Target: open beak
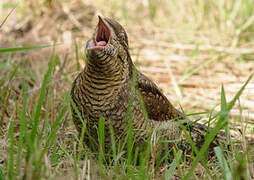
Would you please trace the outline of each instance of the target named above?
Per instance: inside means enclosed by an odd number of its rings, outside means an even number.
[[[105,44],[105,45],[109,42],[110,34],[110,30],[104,21],[99,15],[98,18],[99,16],[98,29],[96,35],[96,36],[95,40],[97,44]],[[105,43],[100,43],[103,42]]]
[[[99,23],[98,21],[96,32],[95,32],[93,37],[92,40],[88,41],[86,48],[92,50],[100,50],[104,49],[105,45],[106,47],[108,43],[110,43],[111,34],[110,29],[108,26],[108,25],[101,16],[98,16],[99,20]]]
[[[110,30],[107,24],[106,24],[101,16],[98,16],[99,20],[97,27],[97,30],[93,39],[93,46],[96,47],[101,47],[105,46],[109,43],[110,39]]]

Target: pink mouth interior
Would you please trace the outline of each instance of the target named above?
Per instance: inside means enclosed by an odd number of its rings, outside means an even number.
[[[107,43],[105,41],[101,41],[97,42],[95,40],[95,46],[106,46]]]
[[[103,21],[99,16],[98,28],[97,31],[96,36],[93,40],[94,47],[95,46],[106,46],[109,41],[110,35],[110,31],[106,24]]]

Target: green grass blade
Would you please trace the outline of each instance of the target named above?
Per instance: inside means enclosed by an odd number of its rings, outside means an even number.
[[[42,105],[46,95],[46,91],[48,86],[51,81],[54,65],[54,60],[55,48],[53,48],[52,54],[51,56],[49,65],[48,70],[45,75],[44,78],[41,89],[39,97],[38,102],[36,109],[35,116],[33,119],[33,125],[31,135],[31,142],[33,143],[35,139],[39,123],[39,117],[40,119]]]
[[[101,117],[99,120],[98,130],[99,146],[100,150],[99,151],[99,162],[102,164],[105,159],[105,118]]]
[[[75,176],[74,179],[77,180],[78,180],[79,171],[78,170],[77,154],[77,147],[76,149],[77,145],[75,142],[73,145],[73,150],[74,154],[73,152],[73,158],[74,172]]]
[[[214,149],[217,157],[219,161],[221,167],[223,171],[224,177],[226,180],[231,180],[232,178],[232,174],[229,168],[225,158],[224,159],[223,153],[220,147],[215,147]]]
[[[134,167],[137,163],[139,152],[139,147],[137,147],[136,149],[135,147],[135,152],[133,162]]]
[[[157,8],[157,1],[153,0],[148,0],[149,10],[150,17],[153,22],[154,19],[156,14]]]
[[[33,46],[23,47],[9,48],[0,49],[0,53],[5,53],[9,52],[22,51],[29,50],[40,49],[45,48],[52,47],[52,45],[46,45],[42,46]]]
[[[225,114],[225,121],[227,121],[227,125],[225,127],[225,132],[227,144],[230,144],[230,136],[229,132],[228,119],[229,119],[227,109],[227,105],[226,96],[223,84],[221,90],[221,111],[224,116]],[[231,159],[231,154],[228,150],[227,152],[228,158]]]
[[[127,137],[128,137],[127,146],[127,165],[131,166],[129,165],[131,165],[132,157],[133,143],[134,145],[133,138],[133,117],[131,117],[133,116],[129,117],[129,125]]]
[[[79,56],[78,45],[76,41],[75,42],[75,57],[77,65],[77,71],[80,71],[80,69]]]
[[[0,166],[0,180],[5,180],[6,178],[3,168]]]
[[[52,94],[51,90],[52,92],[52,86],[51,83],[49,87],[48,85],[47,92],[47,97],[45,97],[46,101],[46,107],[45,114],[44,118],[43,125],[40,132],[38,134],[38,142],[40,142],[44,136],[45,135],[47,136],[49,132],[48,130],[50,129],[50,122],[49,124],[50,118],[50,113],[51,109],[50,109],[52,104],[51,103]],[[52,115],[51,116],[52,118]]]
[[[132,173],[131,163],[133,158],[132,156],[133,150],[134,141],[133,140],[133,105],[133,98],[135,91],[136,81],[136,77],[137,71],[134,67],[133,72],[131,88],[131,91],[128,105],[127,110],[126,116],[128,124],[127,123],[128,128],[127,137],[128,138],[127,143],[127,165],[128,169],[127,170],[127,174],[128,178],[130,178]]]
[[[185,136],[190,144],[192,149],[197,156],[199,153],[199,151],[192,139],[190,134],[189,133],[183,125],[180,126],[181,128],[184,132]],[[207,166],[207,162],[205,160],[207,159],[200,159],[202,160],[201,163],[204,167],[208,175],[212,177],[210,172]]]
[[[19,174],[20,170],[21,152],[22,154],[23,145],[24,145],[23,143],[27,129],[27,121],[26,117],[27,109],[27,86],[26,82],[23,81],[22,86],[23,103],[22,110],[21,119],[19,140],[18,144],[18,148],[16,164],[17,174]]]
[[[117,154],[116,147],[116,143],[114,134],[114,130],[111,123],[109,123],[109,127],[111,139],[112,148],[111,146],[112,149],[114,162],[115,160],[116,162]]]
[[[149,179],[148,175],[149,175],[146,171],[146,166],[149,161],[149,157],[151,152],[151,146],[150,141],[151,143],[151,137],[149,137],[148,140],[147,147],[145,151],[146,152],[140,153],[141,164],[138,171],[138,175],[139,179]]]
[[[223,115],[225,112],[225,120],[228,121],[227,110],[227,104],[225,92],[224,87],[222,84],[221,91],[221,111]],[[226,125],[225,130],[227,141],[229,144],[229,129],[228,125]]]
[[[86,155],[87,152],[85,148],[84,143],[85,134],[86,126],[82,126],[80,137],[78,140],[78,146],[79,150],[78,157],[77,156],[78,160],[81,159],[82,155],[82,153],[85,153]]]
[[[221,92],[221,111],[223,112],[227,110],[227,105],[225,92],[223,84],[222,83]]]
[[[194,160],[192,166],[188,172],[184,179],[186,180],[191,178],[198,163],[202,158],[203,155],[207,150],[210,144],[216,135],[226,124],[223,122],[218,122],[214,128],[212,129],[211,133],[208,134],[204,144],[201,149],[197,156]]]
[[[0,180],[5,180],[6,178],[3,168],[0,166]]]
[[[52,129],[47,138],[44,146],[42,151],[41,151],[38,163],[39,165],[42,161],[42,159],[45,153],[48,149],[50,145],[50,144],[55,138],[57,129],[62,122],[62,118],[65,113],[67,109],[67,106],[64,106],[59,114],[56,119],[56,120],[52,126]]]
[[[79,119],[82,123],[83,126],[86,126],[86,124],[83,119],[80,112],[79,111],[75,103],[71,98],[72,97],[68,96],[68,100],[70,101],[71,106],[74,110],[74,111],[77,115]]]
[[[68,96],[68,99],[71,105],[71,106],[78,117],[78,118],[82,124],[81,132],[81,136],[79,140],[79,144],[84,142],[82,142],[85,137],[85,135],[88,136],[88,140],[90,141],[89,144],[91,146],[91,150],[98,150],[97,147],[98,144],[96,139],[93,138],[90,133],[88,129],[86,129],[87,125],[89,125],[89,120],[83,120],[83,119],[80,112],[79,111],[75,103],[71,98],[72,97]]]
[[[18,67],[17,65],[11,73],[9,77],[9,82],[13,79],[17,72],[18,68]]]
[[[230,101],[227,107],[227,110],[230,111],[233,107],[235,104],[235,103],[240,96],[247,85],[252,78],[253,76],[253,74],[251,74],[248,78],[247,80],[241,88],[237,93],[234,98]]]
[[[181,150],[177,152],[176,156],[171,164],[169,169],[166,171],[165,176],[165,180],[170,180],[173,175],[175,170],[177,166],[177,164],[176,157],[179,161],[180,158],[181,160],[182,152]]]
[[[180,126],[183,131],[185,135],[185,136],[190,144],[192,148],[192,149],[196,155],[199,153],[198,149],[192,139],[190,135],[187,131],[185,127],[182,125],[180,125]]]
[[[204,144],[201,149],[199,153],[193,162],[192,166],[188,172],[184,179],[186,180],[191,178],[198,163],[201,159],[203,155],[206,151],[208,149],[209,145],[212,141],[218,132],[227,125],[227,121],[226,117],[238,98],[239,98],[246,86],[249,82],[251,79],[253,74],[251,75],[250,75],[248,79],[242,87],[237,93],[231,102],[227,106],[227,111],[225,112],[221,112],[220,115],[219,119],[215,126],[212,130],[211,133],[208,134]],[[224,104],[223,102],[222,104]]]
[[[183,177],[183,173],[180,165],[180,160],[182,160],[178,158],[178,154],[179,150],[177,153],[175,147],[173,147],[173,151],[176,162],[178,169],[179,174],[182,180],[184,176]]]
[[[180,80],[178,84],[181,84],[182,83],[191,76],[197,72],[198,72],[208,65],[212,63],[213,62],[218,59],[219,55],[217,55],[212,58],[199,65],[199,66],[195,68],[191,71],[184,75]]]
[[[14,149],[15,140],[14,133],[14,120],[12,119],[10,119],[10,123],[9,132],[8,131],[9,135],[10,143],[9,158],[9,163],[8,161],[9,167],[8,172],[8,176],[10,180],[14,179],[14,152],[15,154]]]

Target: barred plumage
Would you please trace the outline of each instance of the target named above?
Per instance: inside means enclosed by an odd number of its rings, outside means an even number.
[[[131,95],[133,97],[132,106],[134,139],[139,142],[147,138],[153,133],[155,129],[161,129],[157,132],[162,135],[168,140],[178,140],[181,134],[180,124],[186,124],[182,113],[173,107],[172,105],[155,84],[143,74],[136,70],[129,54],[128,41],[127,35],[122,26],[112,19],[104,18],[99,17],[99,21],[92,39],[87,42],[86,51],[86,65],[83,71],[78,75],[73,84],[71,94],[74,104],[77,108],[78,112],[72,107],[73,120],[80,133],[82,128],[86,124],[86,129],[98,144],[97,129],[100,116],[105,118],[105,141],[106,149],[110,146],[111,140],[109,130],[109,123],[111,123],[117,140],[121,140],[127,133],[129,120],[126,118],[129,101]],[[192,129],[200,126],[205,135],[206,127],[199,124],[194,124]],[[85,137],[85,143],[92,149],[91,144],[87,134]],[[142,103],[143,101],[147,115],[143,112]],[[133,91],[132,90],[132,82],[136,82]],[[79,118],[78,113],[81,115],[81,119]],[[81,123],[83,119],[84,124]]]

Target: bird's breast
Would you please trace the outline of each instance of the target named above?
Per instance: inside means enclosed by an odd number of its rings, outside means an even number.
[[[123,83],[121,79],[118,80],[114,79],[115,77],[110,78],[108,77],[97,77],[94,75],[87,74],[82,75],[84,76],[81,79],[80,93],[83,98],[85,103],[84,102],[83,107],[87,113],[95,118],[106,117],[110,117],[112,113],[113,112],[117,111],[117,107],[120,106],[116,104],[116,97],[117,97],[119,93]]]

